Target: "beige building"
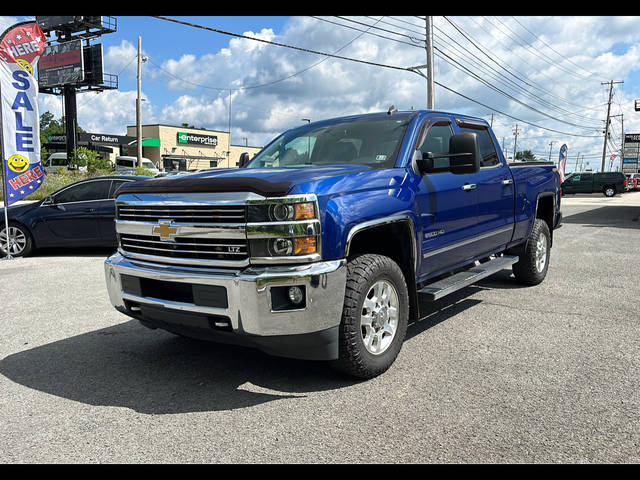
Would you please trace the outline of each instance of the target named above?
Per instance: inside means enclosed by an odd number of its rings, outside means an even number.
[[[193,171],[201,169],[214,167],[225,168],[238,166],[240,155],[244,152],[248,152],[251,158],[263,147],[246,146],[229,144],[229,132],[156,124],[154,125],[142,125],[142,156],[154,162],[160,170],[180,170]],[[137,149],[134,141],[128,148],[128,155],[137,156]],[[127,136],[136,137],[136,126],[127,126]]]

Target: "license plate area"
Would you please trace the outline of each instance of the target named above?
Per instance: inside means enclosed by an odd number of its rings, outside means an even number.
[[[121,282],[123,292],[145,298],[153,298],[161,300],[191,304],[204,307],[223,308],[228,308],[228,304],[226,288],[221,286],[196,284],[158,280],[128,275],[121,275]]]

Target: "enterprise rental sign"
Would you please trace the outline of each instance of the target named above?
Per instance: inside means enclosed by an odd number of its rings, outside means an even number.
[[[218,142],[218,137],[211,135],[205,135],[195,134],[183,132],[177,132],[177,142],[180,144],[193,144],[209,146],[217,146]]]

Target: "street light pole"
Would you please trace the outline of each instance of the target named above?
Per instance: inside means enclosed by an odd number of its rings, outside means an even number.
[[[141,37],[138,36],[137,70],[137,88],[136,111],[136,119],[137,141],[137,165],[140,169],[142,166],[142,147],[141,112],[141,65],[142,61],[141,54]]]

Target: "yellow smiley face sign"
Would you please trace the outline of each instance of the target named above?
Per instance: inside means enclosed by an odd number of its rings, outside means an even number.
[[[22,173],[28,170],[29,166],[29,161],[24,156],[18,155],[13,155],[7,160],[7,164],[10,170],[17,173]]]
[[[24,70],[28,72],[29,74],[33,76],[33,66],[27,61],[23,59],[17,58],[19,59],[16,59],[17,64]]]

